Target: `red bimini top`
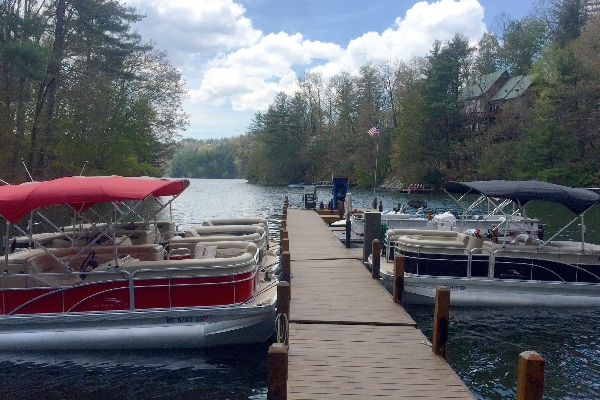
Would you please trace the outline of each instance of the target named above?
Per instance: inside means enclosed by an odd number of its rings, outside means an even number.
[[[44,206],[59,204],[68,204],[77,210],[84,211],[96,203],[131,200],[142,200],[150,196],[156,197],[163,196],[177,196],[189,186],[189,181],[185,179],[164,179],[144,177],[100,176],[96,177],[75,176],[60,178],[48,181],[23,183],[19,185],[6,185],[0,187],[0,215],[12,224],[30,212]]]

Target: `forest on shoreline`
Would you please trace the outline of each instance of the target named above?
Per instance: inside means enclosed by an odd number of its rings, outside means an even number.
[[[155,48],[155,44],[144,40],[130,25],[142,18],[134,9],[112,0],[9,0],[0,2],[0,160],[3,181],[22,182],[32,179],[41,180],[67,175],[106,175],[115,174],[131,176],[150,175],[160,177],[178,147],[179,133],[187,126],[188,117],[182,110],[182,100],[188,95],[180,71],[171,65],[165,52]]]
[[[165,176],[204,178],[244,178],[252,182],[275,184],[329,180],[332,175],[348,176],[352,185],[368,186],[388,180],[434,187],[447,180],[536,179],[573,186],[600,186],[600,60],[600,7],[595,0],[540,0],[532,13],[517,21],[503,13],[476,44],[458,33],[449,41],[435,41],[425,57],[365,63],[355,75],[344,71],[328,78],[317,72],[305,72],[297,82],[297,92],[278,94],[268,109],[256,113],[244,136],[206,140],[180,139],[190,120],[181,106],[188,93],[181,72],[170,63],[166,53],[141,37],[130,25],[144,17],[117,0],[11,0],[0,2],[0,161],[3,181],[20,182],[73,175]],[[473,112],[473,98],[464,94],[484,77],[504,70],[509,77],[527,76],[527,101],[506,101],[496,108]],[[377,136],[366,133],[375,126],[380,126]]]
[[[330,179],[332,174],[348,176],[352,185],[373,186],[377,161],[377,182],[394,178],[406,186],[417,183],[433,188],[448,180],[535,179],[572,186],[600,186],[599,118],[600,78],[600,16],[585,0],[547,0],[539,2],[536,11],[520,20],[513,20],[506,14],[497,15],[493,28],[482,37],[476,45],[471,45],[469,38],[457,34],[453,39],[445,42],[436,41],[426,57],[365,64],[356,76],[344,72],[327,79],[318,73],[306,72],[298,82],[299,90],[293,94],[280,93],[266,111],[256,113],[246,135],[215,141],[186,140],[172,161],[168,174],[178,177],[214,178],[236,177],[267,184],[286,184]],[[462,91],[477,83],[481,76],[504,70],[511,76],[526,76],[532,80],[527,107],[521,102],[506,102],[499,113],[468,113],[469,104]],[[373,137],[366,132],[379,123],[379,135]]]

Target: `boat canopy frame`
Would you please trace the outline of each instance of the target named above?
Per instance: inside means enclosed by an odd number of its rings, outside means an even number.
[[[62,265],[67,272],[71,271],[70,263],[98,242],[104,236],[112,239],[116,265],[118,266],[117,242],[115,236],[115,227],[134,214],[148,224],[150,220],[167,207],[189,186],[189,179],[167,179],[161,178],[108,176],[110,177],[88,177],[78,176],[59,178],[54,180],[39,182],[30,182],[19,185],[8,185],[0,187],[0,216],[6,219],[5,266],[8,264],[10,227],[13,226],[30,241]],[[89,221],[83,214],[88,210],[92,211],[100,218],[108,217],[107,226],[98,232],[97,236],[66,262],[59,259],[33,237],[32,229],[33,213],[37,214],[47,222],[59,233],[60,229],[40,212],[39,208],[58,204],[65,205],[74,212],[76,218]],[[153,199],[160,206],[148,218],[143,218],[136,212],[147,199]],[[99,203],[109,203],[113,206],[103,217],[94,210],[93,206]],[[31,212],[27,231],[18,226],[15,222]],[[90,222],[91,226],[87,232],[98,226],[98,222]],[[170,197],[165,203],[161,202],[158,197]],[[73,247],[76,241],[74,228],[72,242]],[[134,201],[133,205],[128,205],[125,201]],[[114,221],[111,215],[115,212]]]
[[[562,204],[577,216],[559,230],[549,239],[541,243],[540,247],[544,246],[560,234],[577,220],[581,219],[581,250],[585,252],[585,231],[584,214],[600,201],[600,195],[588,189],[569,187],[536,180],[520,181],[492,180],[488,181],[457,182],[453,181],[447,183],[444,188],[448,192],[468,194],[479,194],[488,198],[508,199],[515,203],[524,210],[524,205],[533,200],[542,200]]]

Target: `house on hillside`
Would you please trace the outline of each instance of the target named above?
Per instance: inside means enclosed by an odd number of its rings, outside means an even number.
[[[509,105],[516,110],[523,110],[532,106],[533,100],[531,95],[532,75],[523,75],[511,77],[508,71],[504,70],[481,76],[470,85],[465,87],[460,94],[459,98],[464,102],[464,112],[472,119],[471,130],[479,130],[482,124],[492,122],[498,114]]]

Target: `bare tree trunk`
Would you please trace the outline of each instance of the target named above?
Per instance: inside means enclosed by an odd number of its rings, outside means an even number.
[[[51,78],[47,83],[41,85],[38,93],[34,117],[34,121],[31,133],[31,147],[29,152],[28,163],[30,167],[35,164],[35,171],[42,171],[46,176],[46,167],[48,159],[48,155],[51,149],[53,132],[52,129],[52,120],[55,109],[56,95],[60,79],[60,68],[64,52],[66,33],[66,0],[56,0],[55,30],[52,51],[49,63],[47,69],[47,73]],[[43,135],[40,139],[39,132],[43,127]],[[43,121],[40,119],[44,117]]]

